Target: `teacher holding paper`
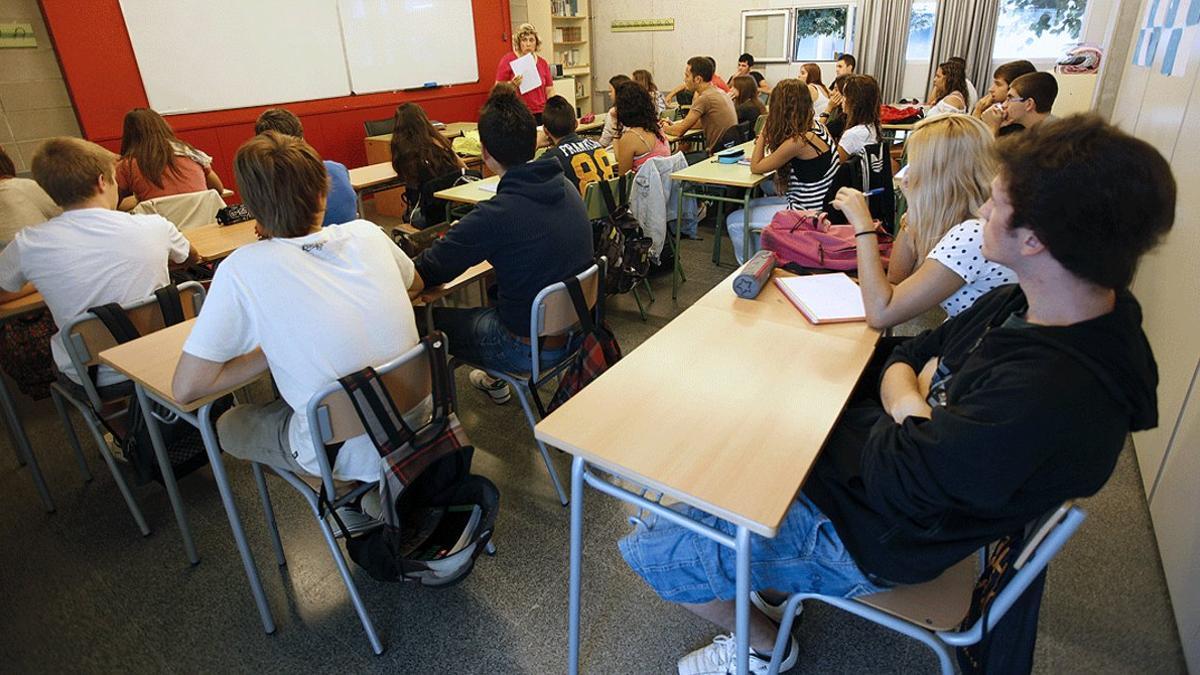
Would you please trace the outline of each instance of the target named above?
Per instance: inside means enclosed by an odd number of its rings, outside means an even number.
[[[513,51],[505,54],[497,65],[496,82],[510,82],[516,86],[521,97],[536,119],[538,124],[542,124],[542,115],[547,99],[553,95],[553,81],[547,61],[534,53],[541,47],[541,41],[533,25],[525,22],[518,29],[513,37]]]

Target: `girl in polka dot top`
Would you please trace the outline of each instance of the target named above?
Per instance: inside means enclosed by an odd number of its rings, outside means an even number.
[[[955,316],[992,288],[1017,281],[1010,269],[986,260],[981,253],[983,224],[976,216],[982,204],[988,200],[995,167],[989,151],[993,138],[985,124],[967,115],[951,114],[920,122],[907,142],[909,164],[901,183],[909,207],[896,240],[886,273],[880,257],[873,222],[864,196],[850,187],[840,190],[832,205],[844,212],[857,234],[858,273],[868,324],[881,330],[915,318],[938,305],[950,316]]]

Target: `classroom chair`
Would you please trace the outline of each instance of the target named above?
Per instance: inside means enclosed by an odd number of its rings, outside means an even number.
[[[385,119],[364,121],[364,125],[366,136],[390,135],[394,127],[394,119],[390,117]]]
[[[226,204],[218,191],[210,190],[166,196],[140,202],[130,211],[135,214],[155,214],[163,217],[177,226],[181,231],[194,227],[210,224],[216,222],[216,215]]]
[[[321,450],[366,433],[349,397],[339,381],[333,381],[312,396],[305,410],[312,444],[319,450],[316,454],[321,473],[320,479],[332,509],[354,503],[364,494],[378,488],[378,482],[364,483],[340,495],[335,488],[329,456]],[[284,567],[286,560],[263,471],[264,467],[276,474],[301,495],[309,506],[331,554],[373,651],[377,655],[382,653],[384,648],[363,602],[344,554],[327,519],[322,516],[319,492],[294,473],[278,467],[252,462],[251,466],[259,491],[265,518],[271,537],[278,565]],[[432,388],[431,372],[423,344],[418,344],[399,357],[375,368],[400,411],[412,409],[431,394]]]
[[[531,430],[535,428],[538,418],[529,400],[534,398],[539,416],[543,409],[538,391],[574,361],[582,340],[558,363],[545,370],[540,366],[539,339],[530,339],[532,373],[513,373],[489,369],[455,358],[450,359],[452,370],[462,365],[483,369],[490,376],[505,381],[517,395]],[[538,338],[567,334],[578,326],[579,320],[565,283],[557,282],[546,287],[536,295],[531,305],[530,335]],[[603,266],[598,262],[576,276],[589,307],[594,313],[597,324],[602,320],[603,286]],[[545,444],[535,436],[535,440],[561,504],[566,507],[568,499]]]
[[[118,344],[102,321],[94,313],[86,312],[71,320],[61,331],[64,345],[76,373],[81,374],[83,398],[58,381],[51,386],[51,395],[85,479],[89,481],[91,477],[74,428],[64,403],[69,402],[80,414],[87,425],[142,535],[147,537],[151,531],[125,479],[124,472],[113,456],[104,435],[106,427],[119,436],[124,431],[127,408],[132,397],[132,386],[128,395],[103,399],[88,374],[90,368],[100,366],[99,353]],[[123,305],[131,322],[143,336],[165,327],[165,321],[156,296],[151,296]],[[197,316],[204,301],[205,289],[199,282],[189,281],[178,286],[184,316],[186,320]],[[168,458],[159,457],[164,483],[185,540],[189,540],[175,478]]]
[[[757,137],[761,132],[767,120],[767,114],[764,113],[758,116],[755,121],[753,129],[753,138],[757,138]]]
[[[607,217],[611,211],[597,182],[587,184],[583,197],[589,220],[594,220]],[[634,172],[628,172],[623,176],[617,177],[609,180],[608,184],[613,195],[618,196],[619,206],[628,206],[634,177]],[[638,286],[634,286],[632,292],[638,307],[640,316],[643,321],[648,320]],[[649,303],[653,303],[655,299],[648,279],[643,279],[642,285],[649,298]]]
[[[813,599],[832,605],[920,641],[935,652],[943,675],[955,674],[955,648],[971,646],[981,641],[985,632],[993,630],[1012,606],[1046,568],[1086,518],[1086,513],[1069,501],[1026,527],[1026,541],[1013,567],[1017,571],[1000,590],[985,615],[964,630],[960,625],[968,613],[976,581],[980,576],[982,560],[986,560],[986,550],[959,563],[934,580],[926,583],[899,587],[882,592],[853,599],[806,593],[792,594],[785,607],[774,650],[769,675],[777,673],[788,641],[797,606],[802,600]]]

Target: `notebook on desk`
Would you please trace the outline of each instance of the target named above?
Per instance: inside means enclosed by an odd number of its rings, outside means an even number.
[[[804,315],[811,322],[816,324],[861,321],[865,320],[865,311],[859,286],[844,273],[832,273],[807,276],[777,277],[774,281],[778,288]]]

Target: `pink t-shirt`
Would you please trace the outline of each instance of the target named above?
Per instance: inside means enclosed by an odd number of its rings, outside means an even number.
[[[532,113],[541,113],[544,109],[547,98],[547,89],[553,81],[547,61],[536,55],[537,69],[542,81],[542,85],[526,93],[521,96]],[[510,64],[521,56],[511,51],[503,56],[498,65],[496,75],[496,81],[510,81],[515,77]]]
[[[117,185],[122,198],[131,194],[141,201],[180,194],[203,191],[207,189],[206,172],[211,165],[211,157],[199,151],[181,146],[177,148],[170,167],[165,168],[160,178],[161,187],[156,185],[143,175],[133,157],[124,157],[119,160],[116,167]]]

